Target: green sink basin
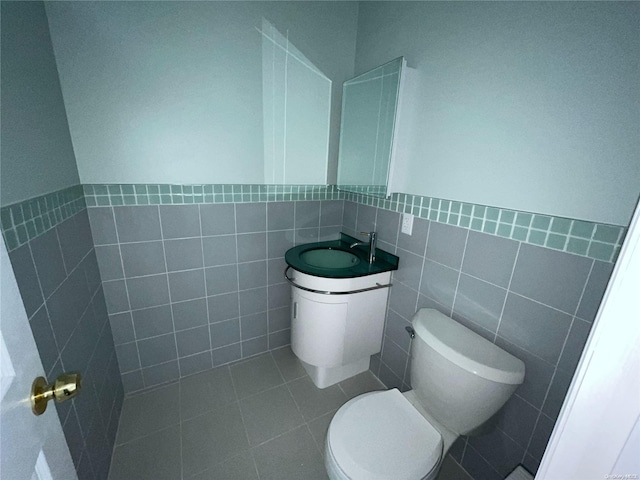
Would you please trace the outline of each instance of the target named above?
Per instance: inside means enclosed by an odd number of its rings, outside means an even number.
[[[318,248],[314,249],[308,250],[300,254],[300,259],[307,264],[316,268],[331,269],[340,269],[349,268],[359,264],[360,260],[357,255],[343,250],[330,248]]]
[[[288,266],[304,274],[326,278],[353,278],[381,273],[398,269],[398,257],[380,249],[376,249],[376,260],[370,264],[368,260],[368,246],[350,247],[359,240],[340,232],[340,239],[303,244],[290,248],[285,254],[285,260]]]

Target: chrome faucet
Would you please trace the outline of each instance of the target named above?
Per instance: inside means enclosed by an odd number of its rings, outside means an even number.
[[[375,263],[375,256],[376,242],[377,238],[376,236],[376,232],[359,232],[363,235],[367,235],[369,238],[369,242],[356,242],[350,245],[350,248],[354,248],[355,246],[362,245],[369,245],[369,263]]]

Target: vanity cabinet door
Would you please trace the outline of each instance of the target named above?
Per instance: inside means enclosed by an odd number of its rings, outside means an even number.
[[[351,296],[334,297],[306,292],[292,286],[291,333],[291,343],[294,353],[303,361],[311,365],[321,367],[335,367],[343,364],[345,336],[348,312],[348,305],[346,297]]]

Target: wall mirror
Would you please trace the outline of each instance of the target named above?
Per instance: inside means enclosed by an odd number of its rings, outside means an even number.
[[[389,184],[394,146],[394,138],[396,130],[401,81],[407,63],[402,56],[345,82],[343,86],[342,112],[338,166],[338,188],[344,191],[384,197],[390,194]]]
[[[264,184],[307,184],[322,185],[326,184],[328,167],[332,81],[299,50],[293,44],[286,35],[279,32],[270,22],[263,18],[260,32],[262,36],[262,75],[264,154]]]

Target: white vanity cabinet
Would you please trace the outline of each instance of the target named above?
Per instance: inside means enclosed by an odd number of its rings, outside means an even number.
[[[291,284],[292,299],[291,316],[291,343],[293,351],[301,361],[316,386],[325,388],[369,369],[370,356],[380,352],[381,348],[391,272],[386,272],[351,278],[329,278],[312,276],[290,268],[288,278]]]

